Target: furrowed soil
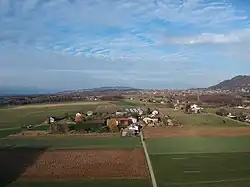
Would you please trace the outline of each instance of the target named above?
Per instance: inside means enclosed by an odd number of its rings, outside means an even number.
[[[218,128],[220,127],[215,128],[209,127],[201,127],[183,128],[175,127],[177,128],[159,127],[148,127],[143,130],[144,136],[146,138],[178,138],[199,137],[229,137],[246,136],[250,136],[250,127],[226,127]]]
[[[67,151],[65,150],[61,151],[45,152],[39,156],[35,163],[27,168],[23,174],[22,172],[20,179],[36,180],[47,179],[52,180],[85,179],[89,179],[126,178],[145,178],[148,176],[148,172],[146,164],[144,157],[143,151],[139,149],[132,149],[130,150],[85,150],[81,151],[75,150]]]

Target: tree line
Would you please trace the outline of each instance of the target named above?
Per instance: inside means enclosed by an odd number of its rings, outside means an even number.
[[[98,97],[82,95],[67,95],[61,94],[63,95],[41,95],[21,96],[10,96],[0,97],[0,106],[19,105],[37,104],[48,103],[54,103],[72,101],[84,101],[96,99],[101,100],[117,100],[125,98],[121,95],[117,95],[99,96]]]

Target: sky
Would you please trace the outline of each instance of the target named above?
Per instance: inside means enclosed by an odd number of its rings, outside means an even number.
[[[202,87],[206,87],[240,74],[250,74],[250,1],[246,0],[0,0],[0,87],[34,87],[44,89],[62,90],[88,88],[107,86],[128,86],[138,88],[156,89]]]

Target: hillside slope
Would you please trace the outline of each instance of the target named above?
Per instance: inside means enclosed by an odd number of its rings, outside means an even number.
[[[210,87],[210,89],[225,89],[233,91],[239,90],[243,90],[247,91],[248,89],[250,92],[250,76],[243,75],[239,75],[239,76],[234,77],[231,79],[223,81],[216,85]]]

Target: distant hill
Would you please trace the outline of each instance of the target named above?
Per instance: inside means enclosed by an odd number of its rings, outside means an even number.
[[[234,77],[231,79],[223,81],[216,85],[209,87],[211,89],[226,89],[232,91],[236,91],[241,90],[250,91],[250,76],[244,75],[241,75]]]
[[[127,87],[117,86],[115,87],[102,87],[98,88],[84,89],[72,90],[60,92],[57,94],[65,94],[74,93],[89,92],[113,92],[117,91],[121,92],[126,91],[139,91],[140,89],[133,88],[131,87]]]

